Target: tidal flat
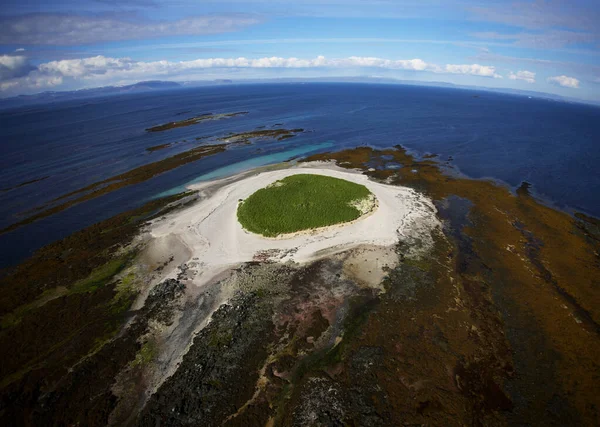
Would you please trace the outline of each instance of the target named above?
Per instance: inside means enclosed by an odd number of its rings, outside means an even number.
[[[86,229],[42,249],[30,259],[3,274],[1,346],[20,350],[3,354],[0,396],[3,425],[79,424],[84,425],[367,425],[596,425],[599,415],[600,290],[600,236],[596,218],[557,211],[533,198],[525,185],[514,193],[497,183],[449,175],[433,158],[418,160],[399,146],[385,151],[364,147],[310,156],[297,165],[283,165],[276,172],[260,169],[190,188],[190,192],[159,200]],[[230,205],[237,207],[237,191],[249,193],[296,169],[349,177],[391,196],[385,200],[389,216],[364,218],[390,227],[378,235],[361,222],[302,237],[309,245],[283,243],[244,234],[237,227],[233,208],[229,234],[202,221],[202,211]],[[246,252],[230,250],[232,257],[224,260],[219,235],[224,247],[234,237],[260,242],[262,246],[243,246]],[[215,212],[213,220],[230,221]]]

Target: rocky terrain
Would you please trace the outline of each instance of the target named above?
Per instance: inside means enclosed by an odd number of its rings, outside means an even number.
[[[407,239],[398,233],[393,244],[375,245],[366,243],[295,260],[293,247],[282,251],[258,250],[251,259],[215,270],[208,280],[201,279],[205,266],[189,247],[167,234],[158,238],[151,233],[153,225],[174,218],[217,192],[214,187],[156,202],[82,231],[39,251],[32,259],[2,275],[1,333],[2,365],[0,416],[3,425],[237,425],[241,426],[552,425],[597,425],[600,419],[600,310],[600,237],[598,220],[581,214],[573,216],[546,206],[533,198],[524,184],[516,193],[495,183],[447,174],[433,158],[417,160],[400,147],[380,152],[367,147],[313,156],[306,161],[335,161],[339,167],[359,170],[376,183],[405,186],[433,203],[440,227],[428,227]]]

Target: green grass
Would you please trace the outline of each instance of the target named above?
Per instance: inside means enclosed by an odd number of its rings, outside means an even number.
[[[361,212],[350,203],[370,197],[371,193],[365,186],[340,179],[320,175],[306,174],[299,174],[287,177],[265,188],[258,190],[240,204],[237,212],[238,220],[246,230],[269,237],[273,237],[282,234],[332,225],[352,221],[361,216]]]
[[[136,287],[136,277],[135,272],[131,271],[123,277],[121,279],[115,286],[116,293],[110,303],[110,309],[113,314],[118,314],[126,312],[130,307],[139,291]]]

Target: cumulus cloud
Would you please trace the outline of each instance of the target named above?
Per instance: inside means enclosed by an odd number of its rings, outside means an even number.
[[[60,76],[43,76],[32,74],[19,79],[15,79],[4,81],[0,81],[0,92],[14,90],[23,91],[21,90],[32,91],[38,91],[53,88],[63,84],[63,78]]]
[[[535,83],[535,78],[536,74],[537,73],[524,70],[523,71],[519,71],[516,73],[510,72],[508,78],[512,80],[522,80],[527,82],[528,83]]]
[[[0,44],[74,45],[99,43],[103,42],[172,36],[214,34],[235,31],[260,22],[255,16],[238,14],[234,15],[212,15],[191,17],[175,21],[165,21],[125,20],[111,15],[91,16],[68,14],[57,14],[42,13],[24,15],[13,17],[0,17]]]
[[[328,61],[330,65],[341,67],[370,67],[390,69],[399,69],[419,71],[423,71],[431,68],[431,65],[420,59],[402,60],[391,60],[373,57],[359,57],[354,56],[344,59]]]
[[[579,83],[581,82],[577,79],[573,77],[569,77],[564,75],[559,75],[561,76],[557,76],[549,77],[547,80],[548,82],[559,85],[563,87],[572,88],[579,88]]]
[[[337,69],[370,68],[468,75],[492,78],[501,78],[494,67],[475,64],[454,64],[440,65],[428,63],[421,59],[407,59],[393,60],[381,58],[352,56],[347,58],[329,59],[321,56],[311,59],[303,59],[292,57],[267,57],[252,59],[243,57],[235,58],[205,58],[187,61],[136,61],[130,58],[114,58],[101,56],[79,59],[67,59],[43,63],[25,74],[6,72],[0,80],[0,90],[15,92],[25,92],[45,87],[52,87],[66,83],[71,87],[94,86],[154,79],[181,79],[192,75],[196,77],[209,69],[227,70],[258,69],[315,69],[322,68]],[[12,70],[27,62],[14,56],[7,57],[4,60]]]
[[[24,56],[17,55],[13,56],[9,55],[0,55],[0,81],[8,79],[21,77],[33,70],[33,67],[29,65],[27,58]]]
[[[494,66],[483,66],[478,64],[464,65],[457,65],[449,64],[444,67],[445,72],[455,74],[466,74],[478,76],[498,78],[502,78],[502,75],[497,74]]]

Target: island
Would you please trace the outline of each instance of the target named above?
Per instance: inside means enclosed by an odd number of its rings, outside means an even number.
[[[207,113],[185,119],[180,121],[170,122],[163,124],[151,127],[146,129],[147,132],[160,132],[177,128],[189,126],[207,121],[227,119],[248,114],[248,112],[244,111],[243,112],[225,113],[215,114],[211,113]]]
[[[294,129],[276,129],[260,130],[262,129],[238,133],[231,134],[218,138],[219,141],[235,144],[247,144],[257,140],[271,140],[275,139],[279,141],[294,137],[298,134],[303,133],[305,129],[298,128]]]
[[[599,367],[600,295],[598,288],[599,221],[587,215],[562,212],[537,201],[525,183],[515,191],[491,181],[448,174],[442,159],[417,158],[399,146],[387,149],[363,147],[312,155],[299,161],[248,170],[225,178],[192,184],[184,193],[154,200],[141,207],[94,224],[44,248],[0,278],[1,345],[7,349],[0,364],[3,417],[45,425],[314,425],[317,418],[323,425],[447,425],[479,423],[483,425],[537,424],[545,415],[566,426],[572,419],[594,426]],[[134,184],[189,160],[178,157],[118,178]],[[225,148],[214,147],[185,155],[197,160]],[[104,185],[86,189],[91,194],[102,191]]]

